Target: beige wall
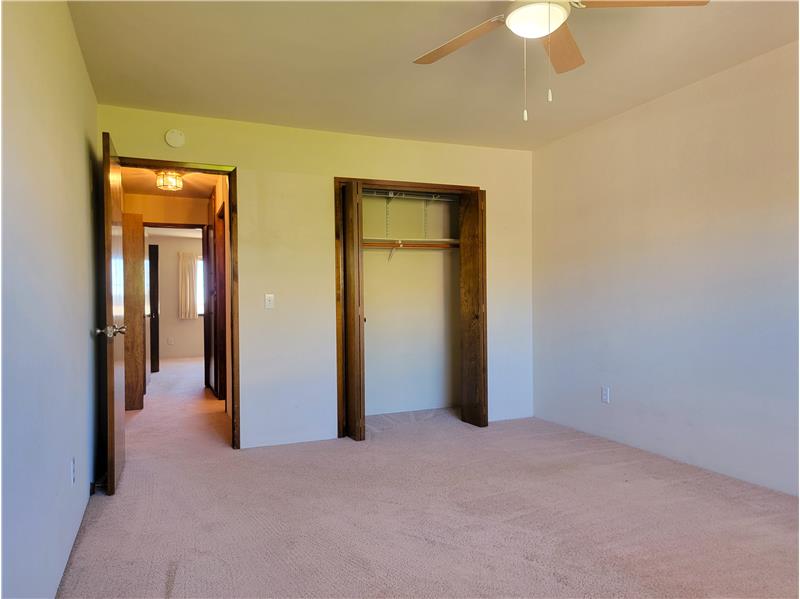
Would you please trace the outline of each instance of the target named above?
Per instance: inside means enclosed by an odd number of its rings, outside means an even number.
[[[797,493],[797,361],[797,165],[797,44],[791,44],[543,147],[534,156],[534,405],[535,415],[776,489]],[[612,404],[600,404],[600,385],[612,386]]]
[[[2,247],[3,251],[2,354],[2,596],[7,597],[37,597],[54,596],[84,512],[93,475],[95,415],[95,320],[92,215],[92,165],[96,156],[96,102],[65,3],[7,3],[2,4],[3,113],[2,120]],[[70,463],[74,457],[77,470],[73,485]]]
[[[202,240],[198,238],[175,237],[152,234],[146,238],[146,245],[159,245],[159,298],[160,302],[159,341],[160,359],[204,357],[203,317],[187,320],[179,318],[179,279],[178,256],[179,252],[193,252],[197,257],[202,257]]]
[[[335,295],[333,177],[342,176],[477,185],[487,189],[489,412],[491,420],[527,416],[532,414],[531,270],[531,152],[526,152],[349,135],[113,107],[104,105],[98,108],[99,129],[110,131],[119,152],[127,156],[232,165],[237,167],[239,206],[239,276],[241,399],[241,437],[243,447],[336,437],[336,404]],[[174,127],[186,131],[187,145],[176,150],[163,142],[164,131]],[[264,310],[264,293],[276,293],[276,309]]]
[[[174,196],[169,197],[153,195],[125,193],[123,208],[124,212],[142,214],[144,223],[187,224],[205,225],[208,221],[208,199]]]

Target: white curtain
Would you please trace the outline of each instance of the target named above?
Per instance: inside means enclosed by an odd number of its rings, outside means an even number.
[[[196,295],[197,257],[194,253],[180,252],[179,257],[179,319],[194,319],[198,318]]]

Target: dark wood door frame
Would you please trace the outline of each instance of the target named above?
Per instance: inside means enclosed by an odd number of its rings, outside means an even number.
[[[229,332],[231,343],[231,394],[232,448],[240,449],[240,390],[239,351],[238,242],[238,209],[237,186],[237,171],[235,167],[202,163],[170,161],[132,157],[119,157],[121,166],[155,169],[172,169],[183,171],[201,172],[226,176],[228,180],[229,223],[227,223],[230,240],[230,273],[231,295],[230,305],[226,306],[231,312],[231,326]],[[202,225],[167,225],[159,223],[143,223],[147,226],[169,226],[198,228]]]
[[[365,387],[364,364],[364,322],[363,285],[362,210],[361,194],[362,184],[357,181],[347,181],[342,184],[341,192],[342,212],[342,258],[343,270],[342,283],[343,287],[341,296],[343,306],[342,317],[343,329],[341,338],[343,343],[341,360],[344,373],[342,407],[344,413],[339,416],[338,424],[343,433],[358,441],[365,439]]]
[[[461,410],[462,420],[477,426],[488,426],[488,385],[486,291],[485,190],[462,195],[459,204],[459,277],[460,311],[461,363]]]
[[[459,198],[459,277],[461,341],[461,416],[464,421],[480,427],[488,426],[488,390],[487,367],[485,192],[480,187],[338,177],[334,178],[335,235],[337,377],[337,425],[339,437],[349,436],[357,440],[363,439],[364,398],[363,393],[363,314],[353,307],[360,304],[363,284],[362,238],[360,188],[365,187],[383,190],[456,194]],[[355,225],[357,231],[347,231]],[[350,341],[355,336],[355,345]]]

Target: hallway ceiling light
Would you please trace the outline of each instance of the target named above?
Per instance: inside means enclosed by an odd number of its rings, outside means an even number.
[[[159,189],[167,191],[177,191],[182,189],[183,185],[182,176],[180,173],[173,171],[159,171],[156,175],[156,185]]]

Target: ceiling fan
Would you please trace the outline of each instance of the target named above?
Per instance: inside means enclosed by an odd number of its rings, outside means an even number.
[[[708,4],[709,0],[549,0],[516,1],[510,5],[508,13],[495,16],[464,32],[413,61],[417,64],[432,64],[504,24],[515,34],[525,39],[541,39],[545,50],[556,73],[565,73],[581,66],[585,61],[566,23],[572,9],[603,8],[637,8],[702,6]]]

